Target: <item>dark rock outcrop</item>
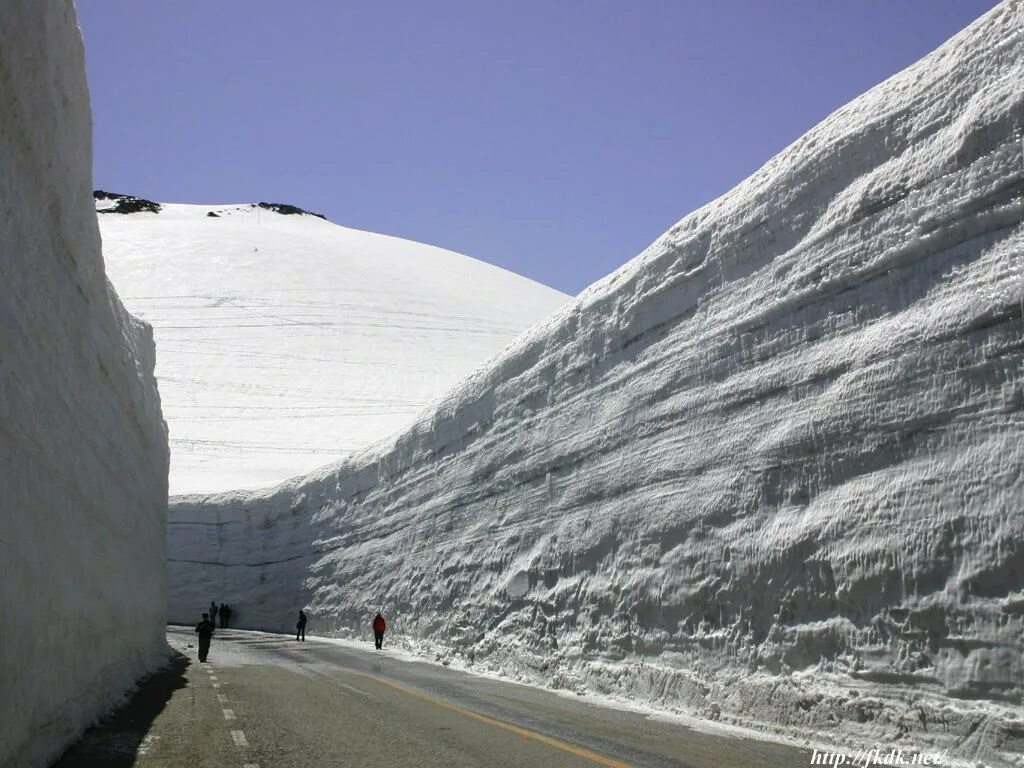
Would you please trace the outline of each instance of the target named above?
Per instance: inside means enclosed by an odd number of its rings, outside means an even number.
[[[128,214],[142,212],[160,213],[161,205],[156,202],[134,196],[108,192],[101,190],[95,190],[93,195],[96,200],[108,200],[113,202],[112,206],[105,208],[98,208],[96,213],[109,213]]]

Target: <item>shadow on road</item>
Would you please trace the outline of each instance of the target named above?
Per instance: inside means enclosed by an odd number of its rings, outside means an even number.
[[[170,665],[139,682],[137,691],[129,700],[92,728],[55,763],[51,768],[131,768],[140,752],[145,750],[144,744],[152,723],[163,710],[175,691],[188,685],[185,672],[191,662],[188,657],[174,651]]]

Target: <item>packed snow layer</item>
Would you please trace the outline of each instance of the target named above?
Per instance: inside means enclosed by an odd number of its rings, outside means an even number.
[[[91,122],[82,43],[72,3],[59,0],[0,0],[0,469],[0,766],[45,766],[159,659],[163,653],[166,604],[165,536],[168,451],[153,372],[154,350],[150,328],[127,314],[105,277],[91,192]]]
[[[130,310],[153,325],[157,349],[157,373],[170,433],[172,494],[269,487],[333,461],[411,424],[417,414],[470,372],[506,347],[515,337],[565,303],[570,297],[520,276],[457,253],[417,243],[342,227],[308,214],[286,215],[254,205],[208,206],[162,204],[158,212],[104,213],[99,217],[109,275]],[[96,208],[109,211],[117,201],[101,196]]]
[[[456,662],[557,686],[623,696],[713,717],[885,745],[911,738],[952,747],[957,754],[999,764],[1024,751],[1024,511],[1024,10],[1017,1],[999,6],[933,54],[839,110],[726,195],[687,217],[632,262],[588,290],[460,385],[398,438],[268,492],[177,499],[169,528],[170,614],[190,622],[210,599],[232,603],[239,625],[288,631],[298,607],[307,606],[310,633],[365,636],[371,615],[383,609],[399,642]]]

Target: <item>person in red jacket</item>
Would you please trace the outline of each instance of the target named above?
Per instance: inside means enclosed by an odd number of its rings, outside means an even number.
[[[382,615],[378,612],[374,618],[372,624],[372,626],[375,638],[375,648],[379,650],[382,646],[384,634],[386,630],[386,623]]]

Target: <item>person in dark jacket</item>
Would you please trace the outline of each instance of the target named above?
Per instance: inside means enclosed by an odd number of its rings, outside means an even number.
[[[230,607],[226,604],[221,604],[219,609],[220,623],[221,628],[227,628],[230,619],[231,611]]]
[[[305,641],[305,629],[307,621],[307,618],[303,610],[300,609],[296,626],[297,632],[296,640]]]
[[[386,631],[386,623],[382,615],[378,612],[374,618],[372,624],[375,640],[375,649],[382,649],[382,645],[385,631]]]
[[[216,627],[216,623],[218,614],[218,609],[217,604],[213,601],[211,601],[209,615],[209,619]]]
[[[212,637],[215,631],[214,624],[211,622],[207,613],[202,613],[203,619],[196,625],[195,632],[198,636],[199,647],[198,649],[199,661],[205,663],[207,659]]]

